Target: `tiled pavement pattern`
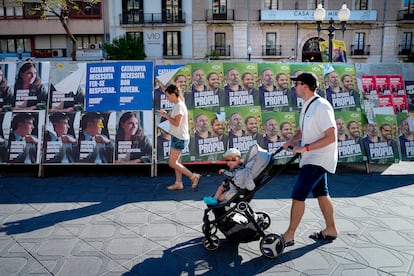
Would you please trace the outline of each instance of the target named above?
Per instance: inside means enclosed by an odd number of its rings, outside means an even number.
[[[28,176],[23,177],[9,176],[0,178],[0,275],[209,275],[410,275],[414,275],[414,163],[403,162],[366,174],[363,170],[343,169],[329,178],[331,192],[336,208],[336,219],[341,235],[333,243],[323,244],[309,239],[308,235],[323,228],[323,221],[315,199],[308,199],[305,215],[296,236],[296,245],[288,248],[275,260],[262,257],[258,242],[245,243],[238,246],[223,239],[217,251],[207,251],[202,244],[202,219],[205,206],[202,197],[213,193],[223,178],[214,173],[204,174],[196,191],[191,191],[188,181],[184,191],[168,191],[164,188],[173,181],[171,174],[152,178],[144,176],[72,176],[39,178]],[[290,208],[290,191],[297,174],[290,172],[276,177],[258,192],[252,202],[253,210],[268,212],[273,222],[266,233],[282,233],[287,226]]]

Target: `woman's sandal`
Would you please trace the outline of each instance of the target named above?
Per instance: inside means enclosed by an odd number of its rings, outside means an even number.
[[[195,173],[194,172],[191,178],[192,187],[194,190],[197,186],[201,176],[202,175]]]
[[[183,188],[183,184],[181,183],[175,183],[167,187],[167,190],[182,190]]]

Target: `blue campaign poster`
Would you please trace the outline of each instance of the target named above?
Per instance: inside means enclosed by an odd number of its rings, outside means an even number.
[[[153,74],[153,62],[104,62],[102,63],[87,63],[86,88],[86,111],[131,110],[152,110],[152,96]]]

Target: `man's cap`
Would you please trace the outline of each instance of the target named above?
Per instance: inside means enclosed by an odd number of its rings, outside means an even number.
[[[231,148],[227,150],[223,155],[224,158],[236,156],[241,157],[241,154],[239,150],[235,148]]]
[[[318,85],[318,81],[316,75],[312,73],[306,73],[306,72],[301,74],[296,77],[292,77],[291,80],[296,81],[300,81],[307,85],[311,88],[316,88]]]

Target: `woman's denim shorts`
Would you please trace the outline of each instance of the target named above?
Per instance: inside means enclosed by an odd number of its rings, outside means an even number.
[[[179,150],[183,150],[189,144],[189,140],[182,140],[174,136],[172,136],[171,141],[171,148],[174,149]]]

